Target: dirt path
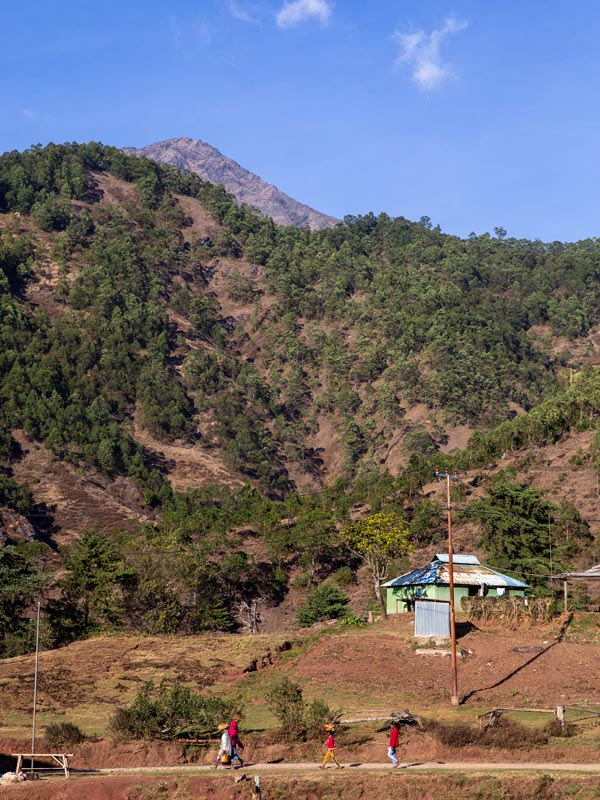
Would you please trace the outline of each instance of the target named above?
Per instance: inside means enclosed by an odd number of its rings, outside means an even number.
[[[400,763],[398,768],[412,772],[420,771],[501,772],[519,771],[570,772],[600,773],[600,763],[526,762],[455,762],[431,761]],[[190,766],[119,768],[101,769],[89,771],[83,770],[76,772],[84,774],[109,775],[113,774],[162,773],[178,774],[206,772],[216,775],[223,775],[229,773],[233,775],[269,775],[291,773],[313,772],[320,769],[320,762],[288,762],[279,764],[267,763],[253,763],[240,768],[227,768],[216,770],[210,766]],[[350,762],[342,765],[348,771],[374,771],[391,772],[393,769],[389,763],[373,762]],[[332,772],[337,771],[337,767],[327,767],[325,771]]]

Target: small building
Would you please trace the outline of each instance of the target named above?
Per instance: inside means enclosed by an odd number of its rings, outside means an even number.
[[[415,600],[422,599],[450,602],[448,554],[438,554],[429,564],[382,584],[387,593],[387,614],[402,613],[413,610]],[[528,585],[480,563],[477,557],[472,555],[453,554],[454,599],[456,608],[460,609],[460,598],[480,595],[485,596],[525,596]]]

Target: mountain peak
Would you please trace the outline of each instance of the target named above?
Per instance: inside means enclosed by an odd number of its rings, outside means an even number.
[[[127,147],[122,150],[129,154],[145,156],[158,162],[174,165],[183,170],[188,170],[213,183],[223,184],[228,192],[234,195],[240,203],[256,207],[264,214],[272,218],[278,224],[297,227],[307,227],[314,231],[335,225],[340,220],[324,214],[294,199],[221,153],[218,149],[203,141],[184,136],[169,139],[140,148]]]

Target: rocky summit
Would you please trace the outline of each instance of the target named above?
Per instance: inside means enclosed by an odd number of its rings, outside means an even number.
[[[218,150],[205,142],[184,137],[170,139],[140,148],[127,147],[122,149],[127,153],[147,157],[161,163],[175,165],[181,169],[192,171],[204,179],[216,184],[221,184],[242,203],[256,207],[265,215],[270,217],[278,224],[300,228],[307,227],[312,230],[320,230],[337,224],[339,220],[318,211],[292,198],[277,188],[225,156]]]

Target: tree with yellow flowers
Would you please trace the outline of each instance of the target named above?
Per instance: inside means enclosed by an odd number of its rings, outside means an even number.
[[[371,515],[343,529],[340,534],[341,540],[348,549],[362,560],[370,569],[376,596],[381,609],[382,619],[387,617],[386,604],[381,593],[381,583],[386,579],[391,561],[406,554],[413,549],[409,541],[410,533],[408,526],[398,514],[380,512]]]

